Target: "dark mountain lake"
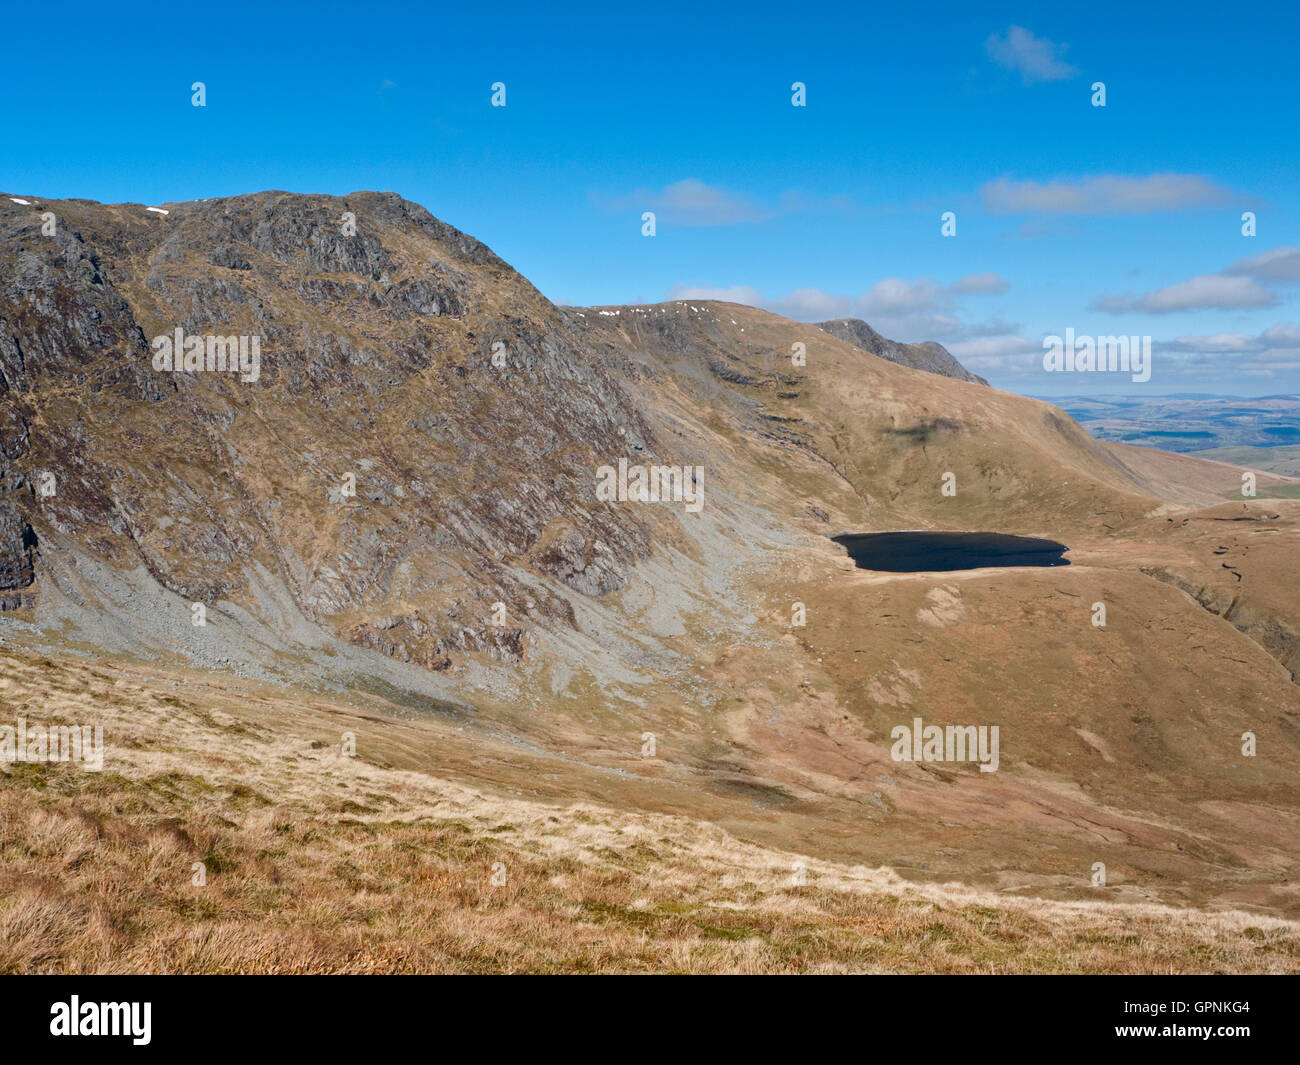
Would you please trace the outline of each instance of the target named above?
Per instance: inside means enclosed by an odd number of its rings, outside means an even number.
[[[1005,534],[918,531],[842,535],[831,538],[843,546],[859,568],[888,572],[954,571],[999,566],[1044,567],[1070,565],[1061,555],[1069,549],[1063,544],[1046,539]]]

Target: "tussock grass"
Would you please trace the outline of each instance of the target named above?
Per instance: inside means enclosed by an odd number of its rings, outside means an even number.
[[[0,774],[0,972],[313,972],[1237,972],[1300,972],[1300,925],[1267,917],[1088,902],[1060,903],[906,883],[888,870],[835,865],[744,843],[715,826],[678,817],[621,812],[586,803],[566,808],[490,794],[421,772],[383,768],[360,757],[347,759],[323,740],[335,711],[317,704],[266,709],[208,689],[160,700],[157,679],[8,656],[0,701],[47,705],[46,719],[103,721],[111,743],[103,774],[65,765],[15,764]],[[206,865],[207,886],[191,885],[194,862]],[[791,883],[796,859],[808,866],[805,886]],[[58,693],[44,683],[52,668],[61,675]],[[505,885],[493,884],[494,863],[504,865]],[[339,710],[336,732],[356,722]]]

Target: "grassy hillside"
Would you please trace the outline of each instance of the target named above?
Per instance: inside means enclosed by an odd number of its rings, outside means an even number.
[[[1099,902],[1064,904],[1000,897],[954,886],[910,886],[885,870],[832,863],[747,843],[713,826],[681,817],[629,813],[594,804],[558,805],[453,783],[433,772],[442,738],[436,725],[361,717],[348,708],[216,686],[191,676],[7,651],[0,690],[7,705],[59,721],[104,720],[113,741],[104,773],[18,763],[0,774],[0,972],[786,972],[1127,972],[1300,971],[1300,926],[1263,916]],[[338,741],[345,730],[357,733],[357,757],[342,757]],[[206,884],[193,885],[195,862],[206,867]]]

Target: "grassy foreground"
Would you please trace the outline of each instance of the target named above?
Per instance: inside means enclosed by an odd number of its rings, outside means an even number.
[[[588,803],[566,806],[495,795],[438,778],[438,734],[446,724],[386,720],[307,697],[274,701],[136,668],[107,666],[0,650],[0,722],[102,723],[108,749],[102,774],[70,765],[19,763],[0,768],[0,972],[985,972],[1300,972],[1300,925],[1252,914],[1179,911],[1154,906],[1052,902],[905,883],[889,870],[839,866],[746,843],[711,825],[678,817],[617,811]],[[357,756],[343,756],[338,738],[349,730],[357,735]],[[206,868],[206,885],[193,884],[198,861]],[[806,883],[796,884],[796,862],[806,867]],[[395,765],[424,760],[428,772]]]

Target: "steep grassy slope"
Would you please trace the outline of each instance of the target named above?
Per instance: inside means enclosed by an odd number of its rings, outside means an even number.
[[[715,430],[725,425],[751,451],[777,448],[807,456],[857,496],[856,512],[845,517],[868,528],[923,526],[1051,532],[1049,525],[1100,530],[1138,521],[1165,503],[1215,503],[1241,484],[1238,468],[1095,441],[1059,410],[1041,402],[933,374],[909,371],[812,327],[758,310],[725,303],[678,302],[647,307],[600,308],[582,312],[592,334],[609,341],[602,350],[639,352],[650,374],[673,373],[680,387],[670,394],[699,400],[692,412]],[[944,474],[952,473],[955,494],[943,495]],[[804,365],[793,362],[796,346],[802,347]]]

